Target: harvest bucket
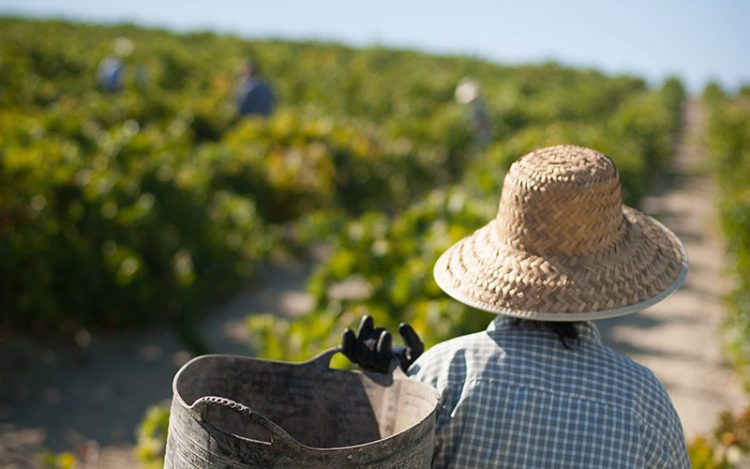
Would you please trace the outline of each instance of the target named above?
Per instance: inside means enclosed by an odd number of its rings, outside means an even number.
[[[435,418],[439,399],[437,391],[428,385],[408,379],[398,367],[390,374],[329,369],[330,358],[339,350],[332,349],[307,362],[289,363],[226,355],[206,355],[191,360],[178,371],[173,382],[173,395],[164,468],[247,468],[290,467],[323,468],[370,467],[429,468],[432,459]]]

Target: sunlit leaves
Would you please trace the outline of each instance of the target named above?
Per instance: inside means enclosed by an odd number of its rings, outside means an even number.
[[[736,283],[735,289],[727,298],[732,311],[726,322],[731,335],[731,350],[735,361],[742,368],[746,387],[750,387],[750,99],[741,93],[733,97],[728,96],[716,85],[709,85],[704,92],[703,98],[710,111],[708,145],[713,157],[712,166],[716,171],[720,188],[719,207],[723,231],[730,260],[730,271]]]

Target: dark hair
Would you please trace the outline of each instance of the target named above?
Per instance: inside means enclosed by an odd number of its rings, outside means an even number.
[[[574,344],[578,342],[580,338],[575,322],[544,322],[544,327],[552,332],[556,333],[563,346],[567,349],[570,348],[569,341],[573,342]]]
[[[537,321],[533,321],[519,318],[514,318],[513,323],[517,325],[527,324],[543,328],[556,334],[564,347],[567,349],[571,348],[571,345],[575,345],[579,341],[580,337],[577,327],[578,322]]]

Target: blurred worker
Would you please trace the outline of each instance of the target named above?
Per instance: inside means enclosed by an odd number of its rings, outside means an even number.
[[[482,99],[479,85],[476,81],[470,78],[463,78],[458,84],[455,91],[455,97],[458,102],[468,107],[470,120],[477,141],[483,148],[490,142],[492,135],[491,123],[483,99]]]
[[[275,108],[276,100],[274,93],[270,86],[266,81],[262,79],[258,66],[253,61],[248,61],[245,65],[236,93],[237,107],[240,116],[253,115],[270,116]]]
[[[113,54],[109,55],[103,59],[98,68],[98,82],[101,89],[110,93],[115,93],[122,90],[124,83],[124,75],[125,69],[123,59],[132,53],[134,46],[132,42],[128,38],[120,37],[115,39]]]
[[[382,371],[396,357],[412,378],[434,386],[442,395],[436,423],[433,468],[455,468],[689,468],[689,462],[680,420],[662,384],[651,371],[604,345],[593,321],[635,313],[660,301],[680,286],[688,270],[685,247],[674,233],[649,216],[622,204],[618,170],[606,156],[587,148],[563,145],[536,150],[515,162],[506,174],[497,217],[444,252],[436,263],[433,273],[439,288],[463,304],[498,315],[486,330],[439,343],[418,358],[423,346],[410,327],[399,327],[407,349],[393,350],[389,333],[366,318],[357,337],[350,329],[343,334],[342,351],[365,370]]]
[[[111,93],[119,92],[123,86],[123,80],[124,66],[120,58],[113,56],[107,56],[100,64],[98,70],[98,79],[100,88],[105,91]]]

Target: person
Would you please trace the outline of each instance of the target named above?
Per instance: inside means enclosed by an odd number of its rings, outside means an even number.
[[[276,102],[276,98],[272,89],[268,83],[261,78],[258,66],[253,61],[248,61],[245,65],[236,93],[237,107],[240,116],[256,115],[269,117],[273,112]]]
[[[131,55],[134,49],[134,45],[132,41],[125,37],[119,37],[114,40],[113,53],[105,57],[100,63],[97,71],[99,87],[104,91],[110,93],[117,93],[123,90],[125,69],[124,59]]]
[[[483,100],[478,82],[471,78],[463,78],[457,85],[455,92],[455,99],[460,103],[468,107],[469,113],[469,118],[477,143],[484,148],[489,144],[492,138],[492,131],[490,119],[485,105]]]
[[[436,423],[433,468],[470,468],[489,467],[532,468],[560,467],[585,468],[689,468],[681,423],[664,387],[650,370],[605,346],[593,321],[634,313],[658,302],[680,286],[687,272],[687,255],[683,244],[670,230],[638,210],[622,205],[619,175],[612,161],[596,150],[566,145],[539,149],[517,160],[506,174],[496,218],[447,249],[434,265],[434,278],[443,291],[464,304],[498,315],[485,331],[442,342],[418,357],[421,343],[403,332],[406,350],[393,350],[388,332],[364,320],[358,336],[348,329],[341,344],[347,356],[366,370],[397,356],[412,378],[436,387],[442,396]]]
[[[123,86],[123,78],[124,66],[122,61],[119,57],[110,55],[104,58],[100,64],[98,70],[98,75],[99,85],[102,90],[109,93],[116,93],[122,90]]]

